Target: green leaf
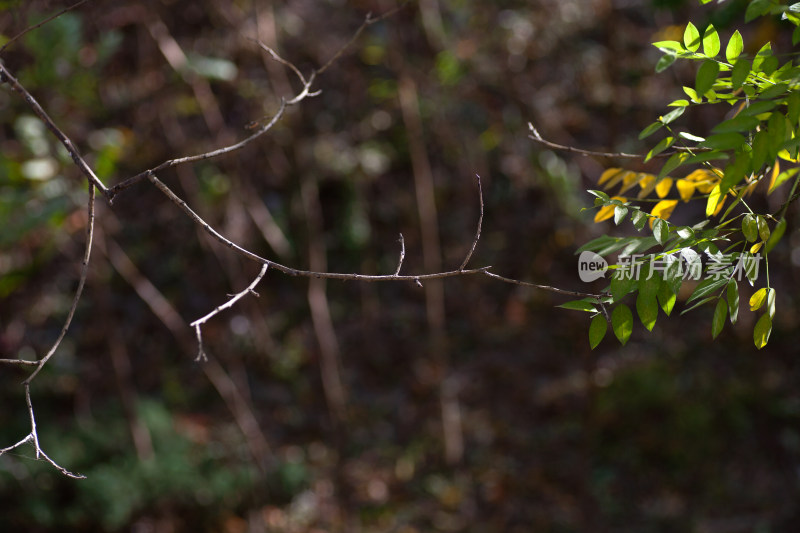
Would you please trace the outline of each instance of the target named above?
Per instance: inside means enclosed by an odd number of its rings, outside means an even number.
[[[671,290],[669,283],[662,279],[657,295],[657,298],[663,312],[668,316],[670,315],[674,307],[677,297],[676,293]]]
[[[770,234],[770,230],[768,224],[766,220],[762,215],[757,215],[757,224],[758,234],[760,238],[764,241],[768,241]]]
[[[645,213],[638,209],[633,212],[631,219],[634,226],[637,230],[642,230],[647,222],[647,217]]]
[[[770,8],[771,4],[770,0],[752,0],[748,6],[745,13],[745,22],[749,22],[765,14]]]
[[[755,73],[763,70],[763,63],[767,58],[772,56],[771,43],[767,42],[758,52],[753,60],[752,69]]]
[[[644,326],[648,331],[652,331],[657,319],[658,311],[658,303],[655,295],[646,295],[640,292],[636,301],[636,307],[639,318]]]
[[[754,129],[761,123],[756,117],[743,114],[740,114],[735,117],[728,120],[724,121],[712,128],[713,133],[747,132]]]
[[[689,51],[695,52],[699,49],[700,43],[700,36],[699,32],[693,23],[689,22],[686,27],[684,34],[684,44]]]
[[[689,101],[684,99],[677,99],[667,105],[670,107],[685,107],[689,105]]]
[[[594,300],[586,298],[587,299],[575,300],[571,301],[555,306],[557,307],[571,310],[575,310],[589,312],[597,312],[596,302]]]
[[[723,329],[727,315],[728,307],[726,301],[722,299],[720,299],[717,304],[713,317],[712,322],[712,338],[715,339]]]
[[[694,103],[702,103],[703,100],[702,95],[698,95],[698,93],[694,89],[686,86],[682,86],[684,91],[690,98]]]
[[[726,57],[727,61],[733,63],[738,57],[741,53],[743,49],[743,40],[740,33],[737,29],[729,40],[726,49]]]
[[[739,114],[740,115],[754,116],[762,114],[773,109],[777,105],[774,101],[766,100],[751,102],[748,106],[744,107]]]
[[[780,240],[785,232],[787,226],[786,219],[782,218],[777,224],[775,228],[765,246],[765,254],[769,254],[774,247]]]
[[[661,122],[665,125],[671,123],[679,117],[685,112],[686,108],[684,107],[679,107],[661,117]]]
[[[664,41],[660,41],[652,43],[652,45],[665,52],[682,52],[684,49],[683,45],[680,42],[672,40],[668,40]]]
[[[675,62],[677,58],[676,54],[669,52],[667,52],[659,59],[655,66],[655,72],[660,73],[667,69]]]
[[[789,86],[784,83],[779,83],[772,86],[767,89],[763,90],[759,96],[764,99],[768,99],[775,98],[784,94],[789,90]]]
[[[719,73],[720,68],[718,62],[711,60],[707,60],[703,62],[698,70],[695,83],[695,89],[698,95],[705,95],[712,87]]]
[[[763,130],[758,132],[757,132],[753,139],[750,170],[753,172],[758,173],[764,165],[769,157],[770,145],[770,139],[768,131]]]
[[[735,324],[738,318],[739,300],[738,283],[732,279],[727,284],[726,294],[728,307],[730,312],[730,318],[731,324]]]
[[[712,135],[699,145],[702,147],[710,148],[714,150],[729,150],[736,149],[742,146],[746,141],[745,137],[737,133],[721,133]]]
[[[656,121],[651,124],[642,130],[642,131],[639,135],[639,139],[643,139],[651,135],[664,126],[664,123],[660,121]]]
[[[593,318],[590,324],[589,333],[589,338],[591,349],[596,348],[606,335],[608,325],[605,317],[603,314],[599,314]]]
[[[639,282],[633,277],[628,277],[633,273],[629,272],[625,272],[626,276],[619,276],[622,272],[618,270],[612,278],[610,284],[610,291],[614,302],[618,302],[628,294],[637,288]]]
[[[668,136],[660,141],[657,145],[650,150],[644,160],[646,162],[656,155],[657,155],[673,145],[675,140],[673,136]]]
[[[755,242],[758,237],[758,225],[756,216],[752,214],[747,214],[743,217],[742,224],[742,231],[745,238],[749,242]]]
[[[677,152],[670,156],[667,160],[659,173],[658,178],[660,179],[662,178],[686,162],[691,156],[691,155],[685,152]]]
[[[719,297],[715,296],[711,296],[697,302],[690,307],[681,311],[680,315],[682,316],[687,313],[712,301],[716,300]]]
[[[715,292],[727,284],[728,279],[720,279],[708,278],[699,283],[691,295],[687,300],[687,304],[693,301],[710,296]]]
[[[775,310],[776,290],[770,287],[767,291],[767,296],[766,300],[767,308],[767,312],[770,318],[774,318]]]
[[[705,55],[709,57],[714,57],[720,52],[720,39],[717,31],[712,24],[709,24],[704,33],[703,38],[703,50]]]
[[[615,225],[619,225],[625,218],[628,212],[628,208],[624,206],[616,206],[614,210],[614,219]]]
[[[771,333],[772,325],[772,320],[768,314],[763,314],[756,324],[753,335],[755,346],[760,349],[767,345]]]
[[[667,222],[660,218],[656,218],[653,224],[653,234],[659,244],[664,244],[668,237],[669,231]]]
[[[697,136],[687,132],[680,132],[677,134],[681,137],[691,141],[698,142],[702,142],[706,139],[705,138]]]
[[[620,304],[613,310],[611,318],[613,331],[623,346],[628,342],[632,332],[633,318],[631,310],[626,304]]]
[[[731,73],[731,85],[733,90],[739,89],[745,82],[751,70],[751,63],[748,59],[739,57],[735,63]]]

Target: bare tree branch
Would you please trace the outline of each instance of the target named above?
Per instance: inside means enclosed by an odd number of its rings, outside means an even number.
[[[249,293],[256,294],[254,290],[266,273],[269,266],[269,263],[264,263],[259,273],[250,285],[240,292],[232,296],[229,300],[201,318],[194,321],[190,324],[195,330],[200,345],[196,360],[207,360],[206,356],[202,349],[202,339],[201,326],[220,312],[231,307],[240,299]]]

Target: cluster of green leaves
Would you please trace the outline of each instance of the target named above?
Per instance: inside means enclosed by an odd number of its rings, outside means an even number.
[[[786,231],[785,210],[794,197],[799,182],[800,120],[800,65],[791,59],[781,63],[768,41],[752,57],[744,53],[745,44],[741,33],[736,29],[724,45],[716,28],[710,23],[702,32],[691,22],[686,25],[682,41],[667,40],[653,43],[663,54],[655,68],[659,73],[680,59],[698,63],[694,85],[682,87],[686,97],[669,103],[673,109],[645,128],[640,135],[641,140],[661,131],[667,133],[644,157],[645,162],[657,157],[667,157],[657,175],[616,168],[606,170],[598,182],[606,191],[620,184],[619,194],[613,197],[601,190],[588,191],[595,196],[596,222],[612,218],[617,225],[629,218],[639,232],[649,223],[652,235],[625,237],[602,236],[579,249],[578,253],[588,250],[602,256],[618,252],[622,262],[632,262],[641,271],[638,280],[621,274],[623,263],[610,267],[615,273],[603,299],[571,302],[564,306],[593,313],[589,334],[591,347],[596,347],[606,334],[608,321],[619,341],[625,344],[632,333],[633,313],[621,300],[629,294],[637,292],[636,311],[645,329],[652,330],[660,309],[669,316],[681,285],[687,280],[677,265],[697,263],[701,281],[693,288],[684,313],[699,306],[717,302],[710,327],[713,339],[719,335],[727,319],[736,324],[739,306],[738,279],[743,272],[752,286],[757,280],[761,259],[767,285],[757,290],[748,303],[751,311],[764,310],[754,326],[753,341],[759,350],[768,343],[775,311],[776,290],[769,285],[768,254]],[[676,122],[691,107],[712,104],[728,105],[734,109],[705,136],[677,129]],[[775,14],[794,25],[793,44],[800,42],[800,2],[788,6],[776,0],[752,0],[746,10],[745,21]],[[793,184],[780,210],[774,214],[754,212],[746,200],[762,182],[765,194],[771,194],[787,181]],[[667,221],[680,201],[705,200],[705,218],[693,226],[677,226]],[[645,202],[654,191],[659,198],[648,213],[634,202]],[[692,165],[692,170],[683,178],[674,179],[668,175]],[[621,194],[636,186],[640,187],[635,201]],[[680,198],[667,198],[674,182]],[[653,272],[654,263],[662,267]]]

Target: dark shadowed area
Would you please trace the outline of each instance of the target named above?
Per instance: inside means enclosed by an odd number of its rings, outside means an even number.
[[[210,236],[146,178],[107,200],[98,197],[93,251],[84,292],[69,333],[30,387],[41,447],[55,462],[87,479],[67,478],[25,444],[0,456],[0,527],[3,531],[264,532],[791,532],[800,527],[800,368],[797,345],[800,232],[792,230],[770,254],[770,282],[781,290],[770,345],[758,352],[753,344],[754,313],[743,307],[738,323],[711,341],[711,307],[660,318],[651,333],[638,322],[624,347],[610,333],[595,351],[588,346],[588,314],[554,307],[575,297],[494,280],[480,273],[439,279],[368,282],[294,277],[270,268],[254,290],[201,326],[206,362],[197,362],[198,345],[193,323],[253,283],[261,268]],[[579,148],[644,153],[653,145],[637,137],[695,77],[685,64],[656,75],[653,41],[680,38],[686,22],[713,23],[724,36],[739,27],[752,54],[767,40],[783,53],[792,52],[791,31],[775,17],[744,25],[744,0],[707,4],[686,0],[419,0],[368,26],[311,84],[319,93],[288,107],[275,127],[237,152],[158,171],[155,175],[224,237],[254,253],[294,269],[375,275],[396,273],[412,275],[458,270],[473,244],[480,214],[479,174],[484,206],[481,235],[467,268],[487,267],[500,276],[577,292],[600,293],[608,281],[581,282],[574,250],[598,235],[635,233],[631,225],[594,224],[590,194],[603,170],[616,165],[653,172],[657,164],[588,157],[550,148],[529,138],[529,121],[547,141]],[[168,160],[228,146],[252,134],[304,88],[296,73],[259,47],[258,39],[308,77],[343,49],[364,21],[400,6],[392,0],[150,0],[90,1],[9,44],[0,60],[74,143],[102,182],[110,187]],[[27,103],[7,83],[0,86],[0,359],[38,359],[59,336],[78,284],[87,232],[87,180]],[[0,448],[16,443],[31,430],[23,387],[30,367],[0,364]],[[0,0],[1,42],[69,5],[57,1]],[[698,132],[720,120],[724,109],[708,107],[680,119]],[[799,218],[796,204],[788,210],[789,229]],[[675,217],[703,215],[689,206]],[[742,282],[743,303],[754,290]]]

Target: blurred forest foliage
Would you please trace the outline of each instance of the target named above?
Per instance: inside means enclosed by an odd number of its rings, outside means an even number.
[[[209,363],[193,363],[197,345],[188,324],[246,286],[259,271],[205,235],[146,181],[121,195],[112,206],[98,201],[97,244],[84,297],[67,339],[32,387],[42,445],[57,462],[89,479],[68,480],[24,446],[0,457],[0,513],[4,531],[424,532],[618,531],[735,533],[796,531],[800,520],[800,376],[796,344],[800,233],[789,234],[770,256],[772,282],[787,292],[768,348],[756,354],[751,338],[753,312],[711,342],[710,308],[660,321],[651,334],[638,327],[624,348],[609,339],[590,353],[584,314],[554,309],[565,297],[473,276],[415,284],[319,282],[268,272],[255,298],[246,298],[203,329]],[[737,26],[755,49],[768,40],[784,54],[792,44],[777,18],[744,25],[744,0],[698,6],[694,0],[419,0],[365,30],[350,50],[315,82],[322,93],[292,109],[271,133],[235,154],[162,172],[159,176],[227,237],[264,256],[298,268],[371,274],[395,272],[399,251],[398,232],[405,236],[406,274],[458,268],[472,241],[479,210],[474,174],[482,175],[486,211],[481,239],[471,263],[505,276],[580,291],[603,289],[579,282],[574,249],[610,228],[592,223],[585,191],[611,162],[549,151],[527,139],[528,120],[549,140],[578,147],[646,153],[637,136],[695,74],[680,64],[657,77],[652,69],[660,53],[648,43],[681,35],[686,21],[713,22],[723,36]],[[246,137],[248,124],[278,110],[279,98],[298,91],[297,79],[249,39],[257,37],[307,73],[325,63],[353,34],[369,11],[376,16],[397,6],[392,0],[154,0],[91,1],[13,43],[1,59],[79,147],[107,185],[116,183],[170,158],[207,151]],[[3,86],[0,101],[0,358],[40,357],[58,335],[78,278],[85,236],[86,184],[67,155],[18,95]],[[0,447],[15,443],[29,431],[23,390],[24,368],[4,367],[0,375]],[[67,5],[59,1],[7,0],[0,3],[0,33],[6,39]],[[695,132],[721,117],[698,114],[688,117]]]

